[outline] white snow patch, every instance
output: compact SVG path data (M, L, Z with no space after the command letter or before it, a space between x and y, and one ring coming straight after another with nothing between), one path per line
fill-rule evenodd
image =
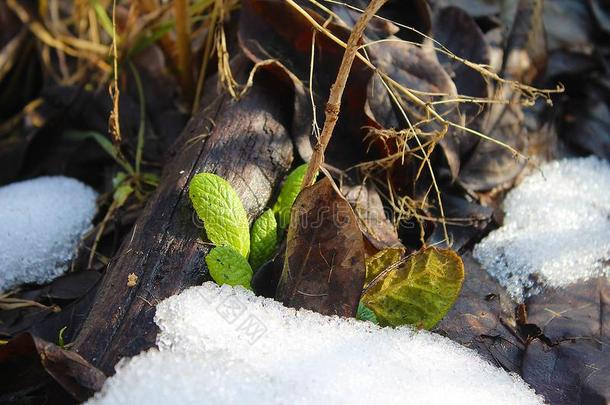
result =
M0 188L0 292L10 289L23 283L43 283L51 280L65 272L81 237L91 225L91 221L96 211L96 193L93 189L77 180L61 176L53 176L13 183Z
M545 286L562 287L577 281L599 276L609 276L610 270L610 164L595 157L562 160L543 165L540 171L531 175L508 194L504 202L505 217L503 226L492 232L474 248L474 256L492 276L499 280L513 298L521 302L526 297L539 293Z
M310 311L287 308L273 300L255 296L245 289L207 283L199 287L193 287L158 304L155 320L161 329L156 341L160 349L153 349L119 363L116 375L107 380L102 390L91 400L89 404L308 404L313 403L336 404L406 403L429 404L539 404L544 402L520 378L493 366L478 356L475 352L433 333L413 330L409 327L381 328L371 323L336 317L328 317Z

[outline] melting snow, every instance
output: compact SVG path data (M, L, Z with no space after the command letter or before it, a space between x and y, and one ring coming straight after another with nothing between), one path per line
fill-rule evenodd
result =
M10 289L22 283L43 283L51 280L66 271L81 237L90 226L96 210L96 194L93 189L74 179L59 176L57 177L43 177L10 184L0 188L0 292Z
M474 256L507 290L517 301L522 301L524 297L539 293L544 286L561 287L577 281L610 273L610 164L595 157L559 160L542 166L540 171L531 175L509 193L504 203L505 217L503 226L493 232L474 248Z
M305 404L309 403L352 404L389 403L446 404L492 403L497 404L538 404L543 402L520 378L493 366L482 359L474 352L438 335L423 331L416 332L408 327L382 328L368 322L325 316L309 311L287 308L273 300L255 296L241 287L218 286L211 282L199 287L193 287L158 304L155 320L161 329L156 341L159 347L118 363L116 375L107 380L102 390L89 402L95 404L243 404Z

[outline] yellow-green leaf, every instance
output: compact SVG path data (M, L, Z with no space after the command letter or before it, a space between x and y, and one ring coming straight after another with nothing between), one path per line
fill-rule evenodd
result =
M356 317L358 320L365 321L369 321L373 323L378 324L379 323L376 317L374 312L360 302L357 309L357 313Z
M429 329L435 326L451 308L458 296L461 289L464 277L464 267L461 259L453 250L430 247L420 251L408 257L404 263L382 274L366 289L361 302L374 312L381 325L397 326L407 324Z
M405 252L405 248L386 248L369 257L365 260L366 270L365 288L370 283L382 272L395 263L399 261L402 256Z
M211 276L214 281L220 285L227 284L233 286L240 285L251 290L251 282L253 274L251 267L245 258L238 252L229 246L219 246L212 249L208 254L205 259L207 265Z
M249 261L253 269L256 270L266 262L272 258L277 246L277 223L273 211L269 209L264 212L254 223L251 232L251 249Z
M283 185L278 198L273 207L273 211L277 217L277 221L280 229L283 230L287 228L290 222L291 209L300 191L302 182L307 170L307 164L303 164L294 169L287 177Z
M211 242L217 245L227 245L232 247L246 259L250 249L249 224L246 212L237 193L227 181L212 173L201 173L194 176L189 187L189 195L196 213L203 222L207 236Z
M123 206L127 199L134 191L133 187L128 183L123 183L114 190L113 199L118 207Z

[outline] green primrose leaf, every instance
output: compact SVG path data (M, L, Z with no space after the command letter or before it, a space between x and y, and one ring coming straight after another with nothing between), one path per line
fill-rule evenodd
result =
M249 260L252 267L255 271L272 257L277 247L277 223L273 211L270 209L267 210L254 222L251 233L251 250Z
M236 192L227 181L212 173L201 173L194 176L189 187L189 195L196 213L203 222L207 236L211 242L217 245L227 245L232 247L246 259L250 249L249 224L246 212Z
M404 263L381 274L365 291L361 302L374 312L381 325L397 326L407 324L428 329L432 328L442 319L452 306L457 298L461 289L464 277L464 267L461 259L453 250L430 247L420 251L408 257Z
M382 272L394 263L398 262L405 252L405 248L386 248L369 257L365 261L366 271L365 288L370 283Z
M230 246L217 246L211 250L205 258L211 277L219 285L227 284L233 286L240 285L251 290L250 282L251 283L253 272L247 260L238 252Z
M278 198L273 208L273 211L277 217L277 221L280 229L283 230L287 228L290 222L291 208L300 191L302 182L307 170L307 164L303 164L294 169L287 177L283 185Z
M358 306L357 311L356 317L358 320L365 321L369 321L373 323L378 324L379 323L375 314L373 311L360 302Z

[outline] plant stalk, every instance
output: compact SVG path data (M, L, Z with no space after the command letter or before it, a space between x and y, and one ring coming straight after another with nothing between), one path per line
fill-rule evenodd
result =
M174 0L174 9L176 24L176 40L178 61L179 79L185 99L190 102L193 96L193 83L191 57L191 26L187 0Z
M339 115L342 95L354 60L358 52L360 40L366 27L371 19L387 0L371 0L369 4L363 12L354 26L347 42L341 64L338 71L336 79L330 90L330 94L325 109L325 121L321 134L312 154L301 188L308 187L314 183L318 172L324 161L324 154L331 137ZM286 0L290 3L294 0Z

